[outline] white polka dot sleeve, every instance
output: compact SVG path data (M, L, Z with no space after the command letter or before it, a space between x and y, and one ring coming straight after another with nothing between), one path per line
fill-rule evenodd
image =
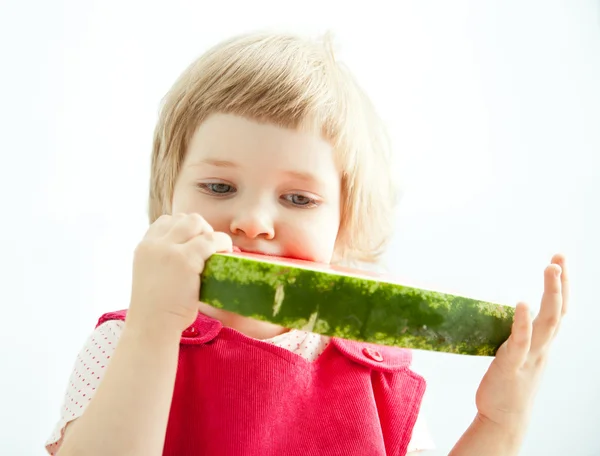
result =
M78 355L72 372L69 381L61 409L61 416L45 446L47 452L51 455L55 455L60 446L65 429L68 423L74 420L82 415L87 405L93 396L104 374L107 365L114 351L117 342L124 325L124 321L111 320L97 327L86 342Z

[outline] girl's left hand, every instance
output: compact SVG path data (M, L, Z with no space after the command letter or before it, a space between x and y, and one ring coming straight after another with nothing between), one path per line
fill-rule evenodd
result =
M526 304L519 303L516 308L514 321L510 337L499 349L496 356L482 380L476 395L476 402L479 419L497 426L509 433L519 434L528 422L534 397L544 370L551 344L559 328L561 321L567 310L569 296L569 280L564 256L557 254L545 270L544 277L544 291L539 312L533 322Z

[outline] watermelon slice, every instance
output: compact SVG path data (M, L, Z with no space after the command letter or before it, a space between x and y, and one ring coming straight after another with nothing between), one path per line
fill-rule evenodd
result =
M213 306L285 327L306 330L325 335L378 344L466 355L494 356L498 348L509 337L515 308L465 297L401 284L381 274L309 262L279 258L255 254L234 252L229 254L215 254L207 262L202 277L200 300Z

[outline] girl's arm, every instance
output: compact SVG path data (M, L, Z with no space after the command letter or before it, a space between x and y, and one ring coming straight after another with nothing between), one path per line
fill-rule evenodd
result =
M525 304L519 304L516 309L512 332L508 340L501 346L478 388L476 399L478 414L474 421L454 447L450 455L455 456L485 455L490 456L516 456L519 452L529 420L533 403L547 360L551 344L557 333L562 319L567 310L569 298L569 279L565 259L562 255L555 255L544 271L544 291L538 315L533 321Z
M525 432L526 424L522 426L516 426L511 430L504 429L496 424L489 421L479 415L477 415L467 431L463 434L448 456L478 456L482 455L491 456L509 456L518 455Z
M110 363L107 365L104 377L83 415L68 426L58 453L59 456L118 455L162 455L176 372L180 339L181 333L173 332L141 330L126 324Z
M72 423L62 442L59 456L82 456L95 455L160 456L163 450L176 375L181 334L197 318L199 302L200 277L206 261L214 252L232 251L232 240L226 233L218 233L198 214L162 215L151 225L135 250L131 300L124 329L112 359L96 392L82 416Z

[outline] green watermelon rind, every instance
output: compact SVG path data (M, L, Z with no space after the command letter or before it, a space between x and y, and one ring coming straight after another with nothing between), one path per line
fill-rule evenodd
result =
M215 254L207 261L202 276L200 300L219 308L293 329L305 329L328 336L385 345L466 355L493 356L510 334L514 315L514 307L482 301L461 296L381 281L371 277L359 277L328 271L311 270L285 263L264 261L238 256Z

